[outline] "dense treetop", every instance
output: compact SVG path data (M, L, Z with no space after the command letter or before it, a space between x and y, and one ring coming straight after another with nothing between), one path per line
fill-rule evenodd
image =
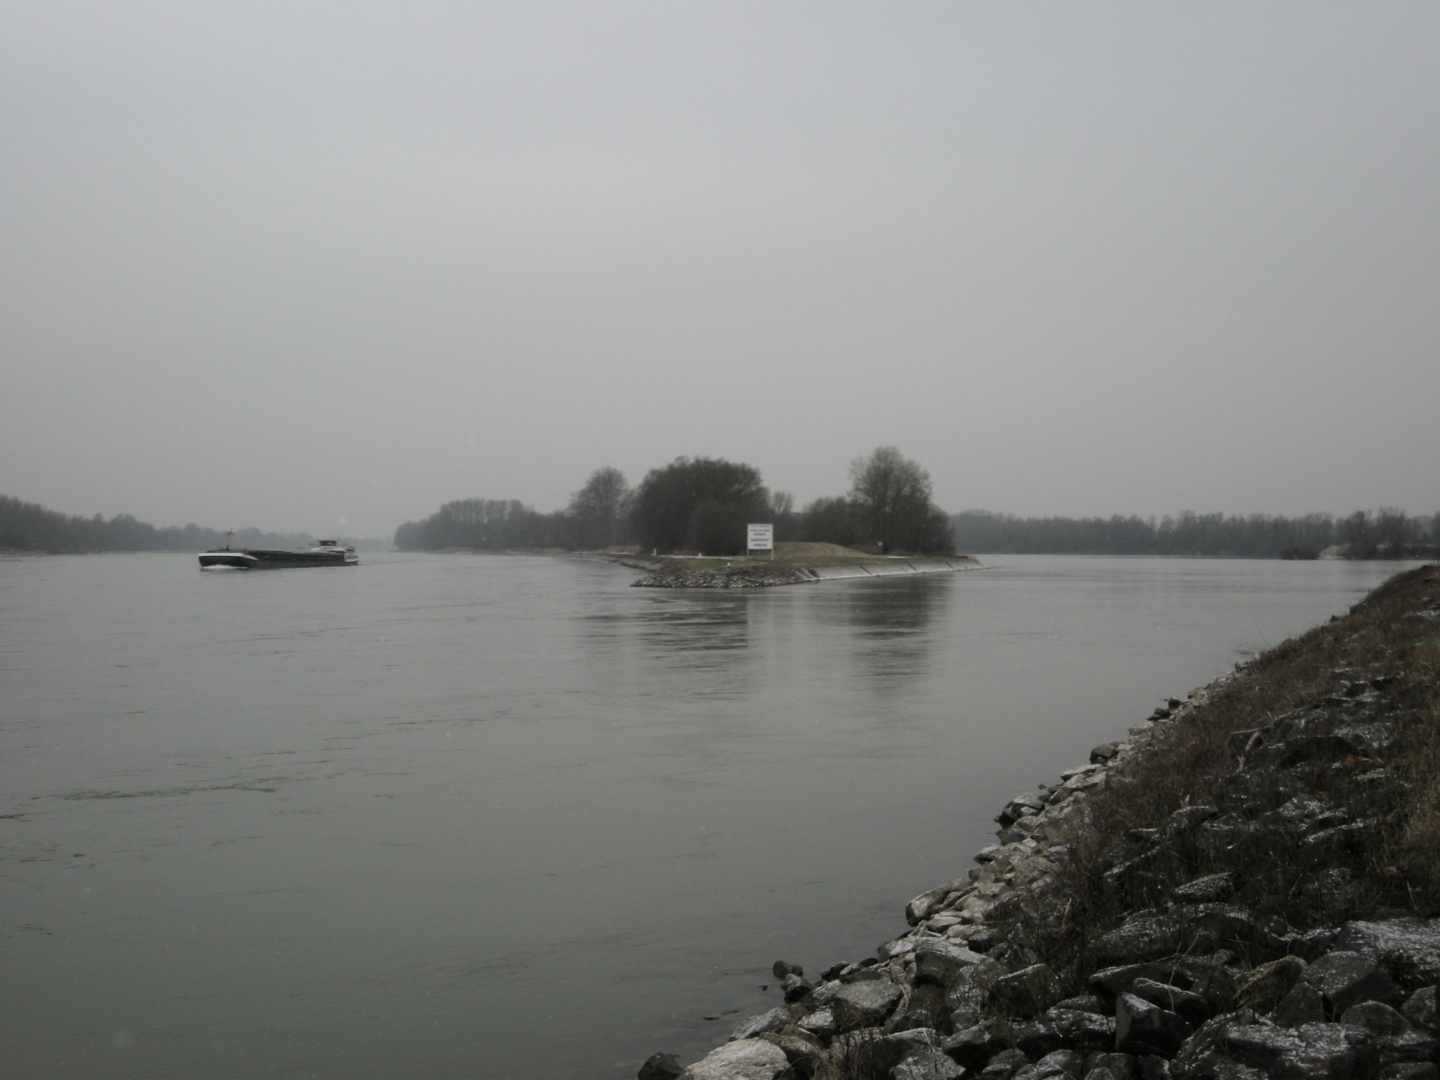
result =
M631 514L631 532L642 549L665 551L688 550L712 554L733 555L743 551L746 523L769 517L769 494L756 467L717 459L683 457L662 468L651 470L637 489Z

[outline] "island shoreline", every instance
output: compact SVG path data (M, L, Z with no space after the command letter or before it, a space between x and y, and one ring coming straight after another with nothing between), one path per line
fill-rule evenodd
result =
M853 580L978 570L986 568L976 559L969 555L931 556L862 557L851 560L810 563L791 560L775 563L757 559L725 559L718 557L703 564L698 557L648 556L629 554L601 554L600 558L634 569L648 571L647 576L632 583L634 587L660 588L715 589L757 588L814 583L831 580Z

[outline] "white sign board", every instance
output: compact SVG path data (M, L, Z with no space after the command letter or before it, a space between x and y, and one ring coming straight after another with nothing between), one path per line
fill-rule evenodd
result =
M747 525L747 552L755 550L768 550L773 551L773 524L756 524L752 523Z

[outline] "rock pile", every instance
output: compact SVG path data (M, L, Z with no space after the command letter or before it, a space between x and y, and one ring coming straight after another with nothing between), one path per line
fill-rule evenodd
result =
M647 1062L640 1080L1163 1080L1439 1080L1440 921L1430 900L1386 908L1368 882L1390 882L1401 897L1426 869L1376 864L1395 857L1396 823L1414 810L1415 731L1436 742L1436 666L1415 668L1416 648L1431 649L1440 663L1440 636L1422 619L1408 622L1414 632L1402 643L1373 612L1369 623L1387 644L1359 640L1369 631L1341 625L1314 646L1363 645L1375 663L1335 668L1250 729L1227 733L1225 766L1196 802L1188 799L1162 819L1122 830L1097 825L1093 807L1145 775L1136 768L1184 731L1209 722L1207 708L1255 674L1247 671L1221 679L1183 701L1172 699L1119 742L1096 747L1089 763L1010 801L998 816L998 843L981 850L967 876L912 899L904 911L910 929L859 962L835 965L812 982L797 965L774 965L783 1004L738 1026L727 1043L687 1069L661 1054ZM1046 936L1082 910L1119 912L1118 917L1081 929L1071 952L1046 951ZM1411 584L1433 610L1439 580L1429 567Z
M600 556L628 567L648 571L648 576L632 583L634 587L657 588L713 589L753 588L810 583L826 580L883 577L980 569L981 563L969 556L901 558L816 565L794 565L770 562L744 562L738 565L727 561L713 560L703 565L688 565L666 556L649 556L630 554L608 554Z
M812 580L800 571L786 566L767 566L755 564L746 566L688 567L670 565L633 583L635 587L669 588L753 588L807 582Z

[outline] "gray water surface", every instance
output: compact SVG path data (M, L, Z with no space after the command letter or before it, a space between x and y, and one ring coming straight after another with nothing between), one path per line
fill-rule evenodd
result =
M745 1016L779 1003L767 969L779 957L816 970L865 955L902 929L905 900L966 870L1004 799L1087 758L1088 750L1247 656L1344 609L1401 565L994 556L987 571L720 593L629 589L636 573L601 562L549 557L372 555L358 568L200 574L191 555L0 558L0 1074L36 1080L159 1076L619 1080L657 1049L697 1058Z

